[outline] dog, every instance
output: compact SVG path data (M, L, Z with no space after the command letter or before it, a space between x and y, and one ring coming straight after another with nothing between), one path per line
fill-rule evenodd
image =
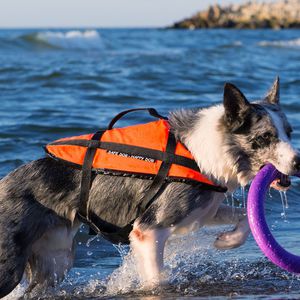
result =
M0 183L0 297L7 295L15 288L25 274L30 282L27 293L37 288L51 286L62 281L66 273L73 265L75 247L74 237L81 224L78 217L81 172L49 157L44 157L20 167L3 178ZM202 173L215 182L227 186L229 192L233 192L238 186L246 186L253 178L264 164L271 163L283 174L292 175L300 170L300 157L298 151L291 145L291 135L292 129L280 107L279 98L279 79L277 78L268 93L262 100L250 103L239 89L231 83L225 83L223 103L206 108L184 109L169 113L169 121L170 129L178 141L182 142L193 155ZM89 211L107 221L121 227L135 219L132 230L129 235L131 248L136 259L142 285L147 288L159 285L165 280L162 275L164 247L169 237L174 234L183 234L198 229L204 225L235 224L234 230L219 235L213 245L219 249L229 249L238 247L245 242L250 231L244 209L229 207L223 204L224 193L199 189L183 182L169 182L163 191L142 215L138 215L139 201L152 180L127 177L120 177L97 174L92 184L89 197Z

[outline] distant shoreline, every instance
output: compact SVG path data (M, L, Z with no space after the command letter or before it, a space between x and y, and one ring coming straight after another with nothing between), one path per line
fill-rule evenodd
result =
M274 2L263 2L251 1L238 5L229 5L225 6L215 5L209 6L207 10L201 11L189 18L187 18L175 23L167 28L174 29L187 29L192 30L197 29L218 28L222 29L226 28L231 29L300 29L300 0L281 0Z

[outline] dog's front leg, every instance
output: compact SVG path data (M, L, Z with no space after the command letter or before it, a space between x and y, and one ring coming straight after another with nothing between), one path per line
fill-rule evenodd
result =
M232 207L225 205L221 205L218 210L215 216L211 219L207 225L217 225L236 224L235 228L231 231L225 232L219 235L214 243L214 246L219 249L229 249L236 248L242 245L246 240L250 232L250 230L247 217L245 213L245 209Z
M133 253L137 262L138 270L139 274L141 278L141 283L144 288L151 288L158 285L162 283L163 279L162 277L163 261L164 247L166 241L170 235L170 229L164 228L144 229L141 225L136 222L130 235L130 242Z

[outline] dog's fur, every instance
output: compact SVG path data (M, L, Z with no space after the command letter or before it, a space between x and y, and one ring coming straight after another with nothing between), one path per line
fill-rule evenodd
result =
M72 266L74 255L73 238L81 223L75 218L79 205L80 179L81 172L50 158L44 158L32 162L19 168L6 176L0 182L0 298L12 291L20 281L25 270L30 282L29 291L38 286L49 286L61 281L66 273ZM264 100L250 104L236 86L225 84L223 104L203 109L192 109L175 111L169 115L170 126L177 139L184 143L194 156L202 172L214 181L226 185L231 192L240 185L245 186L266 162L272 162L280 172L290 175L299 170L300 160L297 152L290 143L291 127L279 106L279 83L278 78ZM131 220L137 218L130 236L131 246L137 259L142 283L146 286L158 285L162 280L163 253L166 240L173 234L187 232L208 224L236 224L235 230L219 235L215 242L216 248L225 249L237 247L244 243L249 233L248 224L243 209L237 209L232 215L232 209L222 204L224 194L216 192L201 190L184 183L168 183L165 189L143 215L137 215L139 202L151 181L142 179L97 175L92 185L90 193L90 212L113 224L123 227Z

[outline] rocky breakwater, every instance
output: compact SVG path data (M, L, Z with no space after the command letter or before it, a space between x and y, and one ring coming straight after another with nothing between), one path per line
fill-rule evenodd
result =
M246 29L267 28L272 28L276 29L285 28L300 28L300 0L281 0L274 2L262 2L252 1L237 5L238 4L225 6L215 5L211 6L206 10L198 13L191 17L175 23L171 28L180 29L214 28L242 28Z

